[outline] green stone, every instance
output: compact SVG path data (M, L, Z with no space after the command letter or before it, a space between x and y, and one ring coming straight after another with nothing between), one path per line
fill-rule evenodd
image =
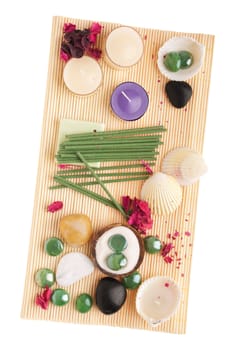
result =
M85 293L83 293L79 295L76 300L76 310L77 310L81 313L85 313L89 311L91 308L93 303L92 298L89 294Z
M63 242L59 239L55 237L54 237L47 239L45 242L45 250L48 255L53 256L57 256L63 252L64 246Z
M132 290L138 288L142 281L142 278L139 272L137 271L136 271L131 274L123 278L122 282L125 287Z
M179 70L181 66L181 60L180 56L178 52L169 52L164 58L164 64L169 71L175 72L179 71Z
M119 234L115 234L110 237L108 241L108 245L113 251L117 252L121 252L126 249L127 245L127 243L126 239L123 235Z
M114 253L108 256L106 261L107 265L111 270L115 270L116 271L127 265L127 259L124 254L120 253Z
M161 251L162 247L161 241L157 238L153 236L146 236L148 237L144 238L144 243L146 252L153 254L157 253Z
M180 68L183 69L189 68L192 65L193 61L193 55L188 51L180 51L179 54L181 60L181 64Z
M55 282L55 275L53 271L47 268L42 268L37 271L35 275L35 281L40 287L45 288L47 285L47 287L51 287Z
M63 289L55 289L52 294L51 299L52 303L57 306L62 306L66 305L69 301L69 296L68 292Z

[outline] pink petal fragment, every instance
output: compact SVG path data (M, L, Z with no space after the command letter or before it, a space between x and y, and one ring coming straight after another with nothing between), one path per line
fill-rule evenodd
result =
M102 51L96 48L88 48L87 53L88 55L97 60L101 58L102 52Z
M63 202L61 201L56 201L52 203L48 206L48 209L47 207L48 212L54 213L55 212L62 209L63 207Z
M185 236L191 236L191 233L187 231L185 232Z
M167 244L166 244L163 246L162 253L161 253L163 257L167 257L165 256L170 253L170 251L175 247L171 244L173 243L169 243Z
M149 174L153 174L153 171L150 166L149 163L143 160L141 162L143 166L144 166L146 170Z
M66 33L74 31L76 29L76 25L71 23L64 23L63 30L64 33Z
M173 262L173 258L172 258L169 256L165 256L164 259L165 262L168 263L172 263Z
M58 164L58 168L63 169L70 169L72 166L73 165L65 164Z
M46 287L44 291L40 294L37 294L35 301L36 305L40 306L42 309L46 310L48 308L49 302L50 299L52 294L52 290L48 287Z
M93 22L90 28L90 32L93 33L100 34L102 27L98 22Z
M65 52L61 49L60 52L60 56L61 60L64 60L62 61L67 62L71 57Z
M168 288L169 287L169 283L166 282L164 286Z

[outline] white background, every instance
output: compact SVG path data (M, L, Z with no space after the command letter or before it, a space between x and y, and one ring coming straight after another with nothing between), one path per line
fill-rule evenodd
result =
M232 348L230 339L232 310L231 273L231 263L232 235L230 221L232 215L231 196L231 119L232 93L231 84L232 56L231 43L232 21L229 8L230 1L222 0L218 1L156 0L152 1L140 0L131 1L127 0L107 1L95 0L77 1L61 0L34 1L30 0L12 1L8 0L0 4L1 48L0 54L1 68L0 82L1 92L0 156L1 172L1 190L0 194L1 214L0 291L0 306L1 328L0 345L1 349L57 349L73 347L79 349L116 349L123 348L140 349L209 349L214 345L224 350ZM175 335L137 330L103 327L86 326L38 321L20 320L20 312L26 266L36 178L48 63L52 16L59 15L99 21L118 22L123 24L159 29L216 34L216 39L205 141L204 154L209 167L209 172L201 181L191 278L187 330L187 335Z

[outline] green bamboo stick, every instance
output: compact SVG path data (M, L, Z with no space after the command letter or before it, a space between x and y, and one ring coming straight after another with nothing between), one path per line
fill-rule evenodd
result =
M119 176L123 177L136 176L134 175L139 176L147 175L147 171L142 171L144 172L119 172L103 173L99 173L98 176L101 177L114 177ZM73 173L75 174L59 174L64 178L76 178L78 179L87 178L91 177L91 173L85 174L79 174Z
M114 204L115 206L121 213L126 219L127 217L127 216L121 205L117 202L108 190L106 186L104 184L99 177L89 165L88 163L80 152L77 152L77 155L79 158L85 165L89 170L93 176L97 181Z
M102 180L102 182L106 184L107 182L108 184L113 183L125 182L132 181L140 181L145 180L149 178L149 175L143 176L141 176L128 178L114 179ZM98 185L98 182L94 181L89 181L85 182L80 182L77 184L81 186ZM56 186L51 186L48 188L52 190L64 188L65 186L60 185L54 185Z
M135 135L139 134L154 133L159 132L163 132L167 130L162 126L155 126L153 127L149 127L137 128L120 130L108 131L102 131L85 133L75 134L70 134L65 136L68 138L73 138L77 137L77 138L90 136L90 137L94 136L95 137L106 135L110 136L115 135L130 135L135 134Z
M123 144L137 143L142 144L140 143L150 142L154 143L155 142L159 142L161 138L161 135L158 135L154 136L140 136L136 137L118 138L112 139L112 137L102 139L98 140L99 139L75 140L69 139L65 141L62 142L62 145L66 146L67 145L93 145L100 144L98 145L113 144L118 144L125 143Z
M55 175L54 178L54 180L63 186L71 189L75 191L85 195L102 203L113 208L119 209L117 208L116 208L113 202L106 198L100 195L81 186L77 184L73 184L73 183L61 177Z
M91 167L95 169L95 172L106 170L124 169L139 168L144 168L144 166L141 162L139 163L131 164L119 165L105 166L101 166L101 168L97 168ZM88 172L88 170L86 167L82 167L80 168L66 169L57 171L57 174L76 173L80 172L80 173L84 172ZM155 161L153 161L149 162L150 167L151 166L155 164Z

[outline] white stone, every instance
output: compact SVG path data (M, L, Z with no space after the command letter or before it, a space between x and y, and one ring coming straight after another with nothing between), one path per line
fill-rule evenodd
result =
M90 258L84 254L83 253L73 252L74 253L69 253L63 256L60 261L57 267L56 276L56 280L59 286L68 286L89 275L93 272L94 268L94 265Z

